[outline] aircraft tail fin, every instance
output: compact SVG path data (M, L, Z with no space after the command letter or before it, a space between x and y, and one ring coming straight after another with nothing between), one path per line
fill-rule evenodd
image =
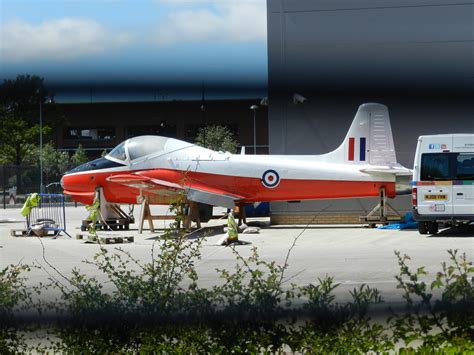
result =
M334 151L325 155L326 161L353 164L366 164L388 166L400 165L397 163L388 109L385 105L374 103L367 103L359 106L358 110L347 134L342 144Z

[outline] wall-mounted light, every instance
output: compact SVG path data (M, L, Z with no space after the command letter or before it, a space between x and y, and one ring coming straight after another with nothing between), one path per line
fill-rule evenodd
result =
M250 105L250 110L254 111L253 112L253 129L254 147L254 156L256 153L256 112L259 107L258 105L252 105L251 107Z
M301 104L308 100L307 99L307 98L298 93L294 93L293 96L293 104Z

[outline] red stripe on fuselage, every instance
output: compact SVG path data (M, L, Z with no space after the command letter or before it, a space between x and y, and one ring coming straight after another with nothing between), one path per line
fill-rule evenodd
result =
M197 173L188 173L189 180L198 182L205 186L212 186L231 193L244 196L246 202L269 201L305 200L318 199L325 199L379 196L381 186L385 188L389 197L394 197L396 194L394 182L349 181L327 180L315 180L281 179L279 185L275 188L271 189L264 186L259 178L253 178Z
M381 187L385 187L387 196L392 197L396 195L394 182L353 181L281 179L280 183L276 188L270 189L264 186L259 178L232 176L195 172L187 172L163 169L155 169L136 172L135 173L152 178L211 191L215 189L225 191L230 194L243 196L245 202L301 200L368 197L378 196ZM85 198L84 192L93 192L96 187L103 187L105 196L108 201L114 203L135 204L139 189L125 186L115 183L106 182L106 178L113 175L123 174L123 172L111 173L103 173L95 172L90 174L67 175L63 179L63 187L75 200L85 203L92 203L92 199ZM166 199L161 203L167 203Z

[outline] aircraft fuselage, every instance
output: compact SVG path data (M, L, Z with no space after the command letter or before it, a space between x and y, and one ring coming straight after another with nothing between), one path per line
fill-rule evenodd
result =
M216 152L196 146L191 146L176 152L170 152L131 163L130 165L72 173L65 176L62 181L63 189L76 200L87 204L91 204L96 187L102 187L107 201L114 203L137 203L138 188L109 183L106 179L112 176L127 173L134 173L139 176L143 174L154 179L185 186L209 186L215 189L216 193L225 192L241 196L244 203L264 201L277 201L369 197L379 196L381 186L385 188L388 197L396 196L396 184L395 177L378 177L361 172L365 165L350 165L338 163L317 162L317 156L297 156L233 155L228 153ZM173 194L167 189L156 188L153 192L148 191L147 194L153 196L155 203L167 204Z

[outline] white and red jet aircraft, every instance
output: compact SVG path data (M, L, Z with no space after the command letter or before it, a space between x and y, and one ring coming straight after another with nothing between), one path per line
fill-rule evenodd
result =
M371 103L360 106L344 141L335 151L320 155L249 155L215 151L175 139L156 136L140 136L129 139L117 146L106 156L80 166L67 173L62 180L63 191L77 202L92 204L96 189L101 186L106 202L120 204L136 204L140 195L148 196L150 204L167 204L177 192L184 191L188 200L203 204L232 208L236 205L266 201L279 201L370 197L379 196L380 188L384 188L388 197L411 193L410 183L412 171L397 164L387 106Z

